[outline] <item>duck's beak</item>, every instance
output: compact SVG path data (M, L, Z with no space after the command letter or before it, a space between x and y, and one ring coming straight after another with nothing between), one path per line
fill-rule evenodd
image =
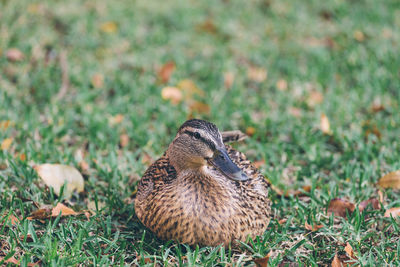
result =
M215 151L214 157L210 160L211 164L219 170L228 178L235 181L245 181L249 179L236 164L232 161L227 152L226 149L217 149L216 153Z

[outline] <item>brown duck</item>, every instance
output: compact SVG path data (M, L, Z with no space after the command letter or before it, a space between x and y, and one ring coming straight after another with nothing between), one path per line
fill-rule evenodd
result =
M270 202L268 198L269 184L258 170L247 159L244 154L235 150L229 146L224 145L224 141L233 141L237 138L232 134L223 139L217 127L213 124L203 120L194 119L187 121L180 127L176 136L162 157L152 164L146 171L139 184L135 204L135 211L140 221L160 238L167 240L173 240L192 245L215 246L221 244L228 244L236 240L245 241L248 237L253 238L264 233L270 219Z

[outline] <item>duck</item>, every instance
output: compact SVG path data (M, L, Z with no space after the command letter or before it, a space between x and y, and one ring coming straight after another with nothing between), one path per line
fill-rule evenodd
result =
M271 202L268 196L271 185L256 167L248 160L244 154L231 147L228 143L243 138L233 132L223 135L213 123L198 119L192 119L183 123L164 154L147 169L139 182L134 203L136 215L141 222L159 238L163 240L173 240L187 245L212 246L238 244L263 235L267 228L271 215Z

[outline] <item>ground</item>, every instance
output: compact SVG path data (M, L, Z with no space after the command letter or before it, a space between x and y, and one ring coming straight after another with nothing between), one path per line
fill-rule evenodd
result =
M356 263L365 266L400 265L399 219L383 217L386 209L400 206L399 193L392 189L381 189L375 184L383 175L400 169L400 55L399 51L400 3L396 0L379 1L367 0L303 1L278 0L150 1L41 1L0 1L0 143L0 261L52 265L183 264L204 266L253 264L253 260L270 254L269 267L282 264L330 265L335 256L346 258L345 246L348 242L353 249ZM164 152L179 126L190 116L213 121L222 130L240 129L252 137L234 146L256 163L277 189L271 192L273 218L265 235L237 249L218 247L195 248L158 240L137 221L132 201L138 180L150 163ZM74 166L85 176L85 191L68 199L57 197L51 189L45 186L33 167L44 163L58 163ZM327 213L328 205L336 197L357 204L373 197L381 201L381 208L350 212L343 218ZM79 212L94 211L83 215L39 220L26 218L35 210L44 205L55 206L59 201ZM304 186L312 188L301 195L292 193ZM306 224L323 226L318 231L309 231ZM289 191L284 197L278 190Z

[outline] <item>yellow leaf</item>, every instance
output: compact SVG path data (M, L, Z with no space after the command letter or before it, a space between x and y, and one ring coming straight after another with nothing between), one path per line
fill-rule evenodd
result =
M97 73L93 75L91 79L91 83L94 88L99 88L103 87L104 83L104 76L102 74L98 73Z
M398 171L391 172L385 175L379 179L378 184L380 186L384 188L400 189L400 170L396 170Z
M3 140L1 145L1 149L4 150L8 150L11 145L13 141L13 138L7 138Z
M198 88L194 82L192 80L188 79L184 79L177 84L177 86L184 94L185 98L191 100L193 97L193 95L204 96L204 91Z
M51 216L53 217L57 217L60 213L61 211L61 216L75 215L79 215L75 211L68 207L60 203L59 203L52 209Z
M10 126L10 120L6 120L4 121L0 121L0 129L5 130Z
M256 129L255 128L250 126L251 127L247 127L246 130L246 135L251 136L253 136L256 131Z
M353 34L354 37L357 41L362 42L365 40L365 36L363 32L359 30L356 30Z
M112 21L110 21L103 23L100 27L101 31L105 32L106 33L115 33L118 29L118 27L116 23Z
M182 101L183 97L182 91L175 87L164 87L161 92L161 95L164 100L170 100L172 104L176 105L180 103Z
M323 113L322 112L320 119L320 128L323 133L328 135L332 134L331 130L330 129L330 123L328 117Z
M248 69L247 75L249 79L255 82L260 82L258 83L265 81L267 78L267 70L263 68L251 66Z
M82 192L84 191L84 181L82 176L76 168L70 166L58 164L43 164L41 165L36 165L34 168L37 172L40 178L44 181L46 185L53 188L56 195L59 195L61 187L66 183L66 186L64 190L64 194L66 198L70 197L73 191Z

